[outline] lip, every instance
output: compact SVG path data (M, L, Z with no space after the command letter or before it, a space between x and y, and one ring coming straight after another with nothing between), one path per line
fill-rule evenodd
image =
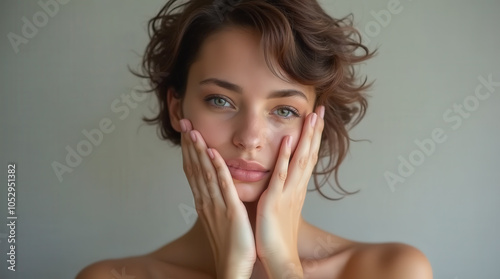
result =
M256 162L247 161L243 159L231 159L226 161L226 165L227 165L232 177L237 180L244 182L256 182L264 178L270 171L266 169L263 166Z

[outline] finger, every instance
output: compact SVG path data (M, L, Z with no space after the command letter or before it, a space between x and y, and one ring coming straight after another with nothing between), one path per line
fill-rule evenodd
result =
M210 148L210 150L214 156L212 160L214 166L216 170L217 174L218 181L220 186L220 190L224 199L227 208L233 210L237 210L241 205L241 201L239 198L238 194L234 185L232 177L226 164L224 160L220 154L216 149Z
M290 163L288 180L294 182L289 186L293 188L300 187L303 183L302 178L306 176L308 180L311 175L306 173L308 167L310 163L310 149L312 138L313 140L314 132L313 120L316 119L315 122L317 122L317 114L313 112L306 117L297 148L296 148L292 159ZM288 183L285 187L284 191L286 191L288 186Z
M181 146L183 162L183 169L187 178L194 197L196 203L200 197L199 189L193 174L191 158L189 150L190 146L189 137L189 130L187 130L185 123L181 119L181 126L183 127L183 131L181 133Z
M311 169L307 171L312 173L312 170L317 163L318 161L319 150L321 143L322 135L324 128L324 117L325 107L323 106L319 106L317 110L318 116L317 122L314 129L315 129L309 153L311 157L310 159L311 163L309 166Z
M191 134L192 126L190 122L186 119L182 119L181 122L185 129L185 132L181 134L181 138L183 146L183 156L188 157L184 165L185 171L190 185L193 192L195 202L195 206L199 211L208 204L211 204L210 196L207 188L203 182L203 177L200 176L201 168L201 164L198 157L197 153L195 149L195 142Z
M268 189L269 195L274 195L272 196L278 197L282 193L285 182L287 180L289 161L291 154L291 148L292 136L285 136L280 147L278 158L270 180Z
M213 218L212 214L204 214L207 212L203 210L209 204L205 201L207 198L206 194L202 193L200 195L200 188L204 188L205 184L201 184L198 179L194 176L191 170L190 176L188 180L194 196L195 200L196 208L199 215L204 215L200 219L209 237L210 244L214 247L215 243L213 243L215 238L213 234L214 230L213 227L217 225ZM183 159L189 162L190 168L192 168L192 154L189 150L194 148L194 144L195 144L192 140L190 133L192 130L192 125L188 119L181 120L182 125L186 132L181 133L181 139L183 151ZM221 210L225 210L224 208Z
M203 167L200 157L200 153L204 153L199 145L200 138L195 130L191 130L186 134L186 139L188 143L188 151L190 158L191 163L192 175L200 195L198 198L196 205L199 211L206 206L212 204L213 202L211 198L209 190L205 182L205 179L203 173Z
M200 168L198 176L198 182L201 187L206 189L208 194L205 198L209 199L215 204L222 206L223 209L225 209L225 204L221 193L215 168L209 156L208 149L206 144L201 134L197 130L192 130L191 133L196 139L193 144L194 149L196 152L197 160L199 163Z

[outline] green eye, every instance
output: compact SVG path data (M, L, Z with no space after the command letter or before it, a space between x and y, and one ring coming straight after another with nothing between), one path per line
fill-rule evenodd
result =
M284 106L286 107L281 107L275 110L276 112L275 114L280 117L287 119L290 119L296 117L300 117L300 115L297 110L292 107Z
M221 98L217 97L216 97L212 100L214 100L215 105L220 106L224 106L227 102L227 101Z
M291 112L291 111L285 108L281 108L276 111L279 113L277 113L279 116L286 117L290 116Z
M212 96L205 98L205 101L215 108L226 108L231 107L231 103L226 99L222 97L218 96Z

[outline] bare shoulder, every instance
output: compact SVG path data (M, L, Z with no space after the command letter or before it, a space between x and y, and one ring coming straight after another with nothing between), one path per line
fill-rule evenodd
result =
M159 263L155 263L155 261L145 256L135 256L137 257L132 257L116 259L109 259L96 262L89 265L80 271L76 277L76 279L88 279L93 278L97 279L104 278L108 279L111 278L135 278L139 279L144 278L155 278L155 271L158 267Z
M407 244L395 242L387 243L374 244L368 243L360 243L354 247L351 255L343 270L341 278L351 278L362 279L366 278L375 279L379 278L388 279L433 279L431 264L428 259L419 249Z
M145 255L141 256L131 257L126 258L102 260L88 265L77 274L76 279L94 279L125 278L144 279L177 278L196 278L203 279L208 277L204 274L162 261L160 261L149 255Z

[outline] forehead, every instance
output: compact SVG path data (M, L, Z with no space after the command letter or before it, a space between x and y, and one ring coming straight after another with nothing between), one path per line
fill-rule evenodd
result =
M285 81L274 75L268 66L265 60L264 52L260 45L260 35L257 31L235 27L228 27L211 35L205 40L200 48L198 55L198 59L193 63L190 69L189 78L192 82L197 82L209 78L217 78L227 80L240 86L245 89L252 90L270 91L270 88L278 90L284 88L301 90L313 99L315 98L314 87ZM281 70L277 65L276 69Z
M263 53L260 48L260 37L257 32L250 29L246 29L233 27L227 27L207 37L200 48L199 57L199 61L214 62L219 62L214 64L214 66L229 63L234 60L238 60L243 64L258 64L263 61L255 61L255 57L263 58Z

